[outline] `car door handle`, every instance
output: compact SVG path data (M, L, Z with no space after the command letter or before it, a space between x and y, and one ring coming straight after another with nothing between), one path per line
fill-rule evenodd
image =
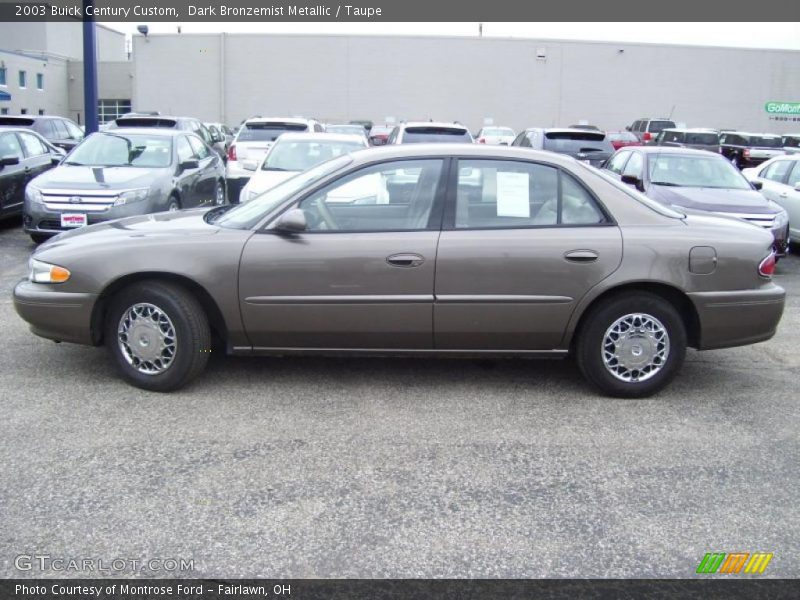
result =
M788 196L788 192L782 192L778 195L782 198L787 198Z
M592 250L574 250L565 253L564 257L567 261L579 263L587 263L596 261L599 257L598 253Z
M418 254L410 253L403 253L401 254L397 254L391 255L386 258L387 263L393 266L404 267L416 267L422 265L425 261L424 257Z

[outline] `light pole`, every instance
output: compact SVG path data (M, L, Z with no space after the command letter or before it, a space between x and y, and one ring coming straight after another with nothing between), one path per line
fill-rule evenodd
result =
M83 0L83 60L84 82L84 96L85 134L88 135L98 130L98 94L97 71L96 30L96 25L93 18L87 14L87 8L92 5L92 0Z

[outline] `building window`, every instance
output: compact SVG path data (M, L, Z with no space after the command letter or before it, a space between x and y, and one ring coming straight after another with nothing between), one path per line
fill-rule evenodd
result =
M26 86L26 71L20 70L19 73L19 87L24 89Z
M24 115L28 114L28 110L25 108L20 109L20 115Z
M7 85L6 76L7 71L5 67L0 67L0 85L5 86Z
M39 109L38 112L39 115L42 116L45 114L45 110L43 109Z
M1 110L0 108L0 115L7 115L9 114L8 111L10 109L6 108L2 108Z
M43 90L44 88L44 74L40 73L37 73L36 77L37 89L39 90Z
M131 101L123 99L122 100L114 99L102 99L98 101L98 119L100 124L103 124L113 120L127 113L131 112Z

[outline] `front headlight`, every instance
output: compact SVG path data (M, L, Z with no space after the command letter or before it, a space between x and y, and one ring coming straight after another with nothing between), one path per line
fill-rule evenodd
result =
M28 201L32 203L43 204L43 196L40 189L30 184L26 188L25 192L25 196Z
M783 210L775 215L774 226L776 228L783 228L787 225L789 221L788 214L785 210Z
M42 283L62 283L67 281L70 277L70 271L65 268L40 261L31 258L29 261L29 273L28 278L31 282Z
M149 187L122 192L114 203L114 206L119 206L134 202L145 200L148 196L149 192Z

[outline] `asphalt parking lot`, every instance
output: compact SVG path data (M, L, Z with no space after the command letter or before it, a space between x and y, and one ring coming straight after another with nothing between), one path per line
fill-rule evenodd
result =
M118 378L104 350L57 344L34 337L13 310L10 290L24 274L32 244L16 223L0 224L0 458L0 577L96 576L100 573L15 568L19 554L69 559L192 559L194 571L121 571L122 575L221 577L691 577L705 552L773 552L765 577L800 577L800 414L797 401L800 367L800 255L781 261L776 279L789 292L786 311L776 338L754 346L702 353L690 351L681 375L664 393L646 400L612 400L590 391L571 361L498 361L356 358L213 359L206 374L184 391L162 396L130 387Z

